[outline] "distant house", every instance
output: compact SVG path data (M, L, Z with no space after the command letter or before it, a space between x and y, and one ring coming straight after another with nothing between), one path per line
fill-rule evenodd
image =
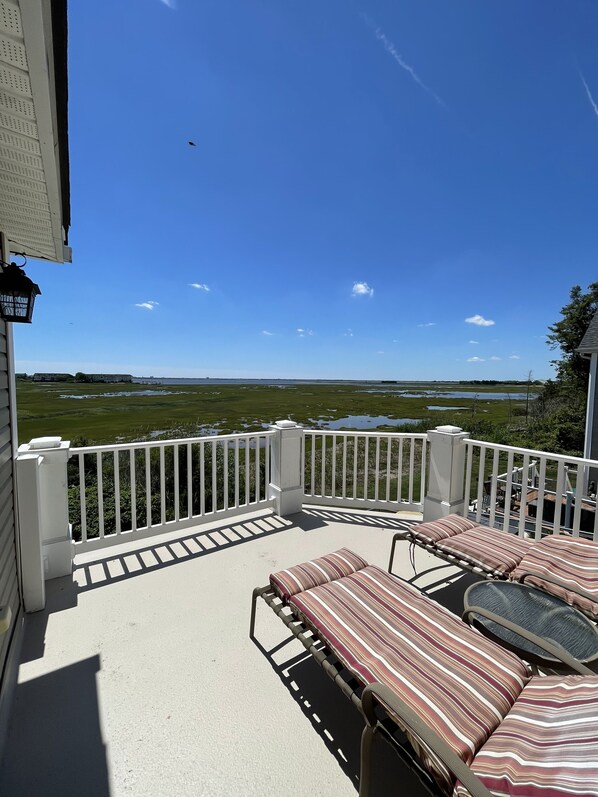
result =
M33 381L40 382L56 382L73 381L74 378L73 375L65 373L34 373L33 377Z
M596 388L596 383L598 375L598 312L596 312L577 350L579 354L590 359L590 363L584 448L584 458L598 460L598 392ZM595 481L596 473L591 472L590 479Z

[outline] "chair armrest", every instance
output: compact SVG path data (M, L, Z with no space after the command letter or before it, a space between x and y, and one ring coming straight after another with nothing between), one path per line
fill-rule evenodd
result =
M561 646L555 643L542 638L527 629L504 618L482 607L473 606L468 608L463 612L462 619L470 625L472 625L472 615L478 615L486 618L506 629L520 636L543 650L579 674L595 675L595 672L580 662Z
M366 686L361 696L363 713L367 722L371 727L375 727L378 721L375 713L376 701L397 718L401 728L410 731L420 739L464 785L472 797L492 797L492 794L466 764L455 753L435 731L422 721L420 717L386 685L376 682Z
M525 583L526 578L536 578L559 587L569 592L573 593L590 601L595 604L598 603L596 596L588 592L578 585L572 585L566 583L557 577L550 574L540 573L529 571L523 573L517 578L516 583ZM539 586L535 586L536 589L543 589Z

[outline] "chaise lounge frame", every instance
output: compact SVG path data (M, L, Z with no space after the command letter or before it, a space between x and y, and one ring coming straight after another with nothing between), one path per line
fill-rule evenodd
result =
M362 714L366 723L361 737L360 762L359 797L369 797L371 788L371 754L375 735L380 732L390 742L402 760L418 777L430 795L437 797L443 794L429 773L419 762L415 752L408 741L399 740L398 735L402 730L386 711L384 706L388 706L404 727L409 728L431 749L452 773L467 789L472 797L493 797L493 795L472 771L436 733L420 719L418 715L385 684L372 683L364 687L354 675L348 671L335 655L318 636L316 631L294 615L291 610L280 598L272 586L268 585L254 589L252 594L249 637L256 642L255 630L257 602L260 597L300 642L341 691ZM593 671L575 659L562 648L480 607L471 607L467 616L483 615L526 638L579 674L594 675Z

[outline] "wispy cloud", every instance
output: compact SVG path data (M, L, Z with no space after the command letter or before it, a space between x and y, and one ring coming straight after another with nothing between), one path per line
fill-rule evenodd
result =
M387 52L403 70L407 72L415 82L442 107L446 108L446 103L429 87L423 82L413 67L408 64L397 50L393 42L390 41L381 28L374 23L366 14L362 14L362 17L366 23L373 31L378 41L382 43Z
M313 336L314 334L313 330L301 328L297 328L296 332L299 337Z
M517 360L521 359L519 355L515 354L513 354L509 356L509 359L512 359Z
M155 301L145 301L147 302L136 303L135 306L138 307L149 310L153 310L159 303Z
M374 289L365 282L354 282L352 289L352 296L366 296L373 297L374 293Z
M598 106L595 101L593 97L586 81L583 75L580 70L579 74L587 95L589 101L595 115L598 117Z
M202 291L206 292L210 292L210 289L208 285L203 283L190 283L189 286Z
M266 330L262 330L262 332L261 334L265 336L273 336L274 334L273 332Z
M353 337L354 335L353 331L349 328L344 334L343 332L343 336L349 337Z
M479 345L479 341L475 340L469 340L469 344Z
M428 322L424 323L421 323L417 325L420 328L431 327L437 325L437 323L435 322Z
M177 0L160 0L161 3L166 6L172 10L176 10L177 6Z
M382 350L379 350L375 353L378 355L383 355L386 353Z
M501 359L501 357L495 356L491 356L489 359L492 361L500 361Z
M484 358L479 358L481 357L473 356L475 357L468 358L467 361L468 362L476 363L479 362L483 362L485 361Z
M495 324L495 321L485 319L481 314L476 314L472 316L465 319L465 322L468 323L480 326L490 326Z

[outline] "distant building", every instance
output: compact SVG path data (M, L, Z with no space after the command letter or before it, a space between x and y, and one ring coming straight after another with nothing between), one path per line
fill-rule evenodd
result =
M86 374L87 381L91 382L112 383L124 382L131 383L133 378L131 374Z
M73 381L75 376L65 373L34 373L33 377L33 381L40 382L56 382Z

